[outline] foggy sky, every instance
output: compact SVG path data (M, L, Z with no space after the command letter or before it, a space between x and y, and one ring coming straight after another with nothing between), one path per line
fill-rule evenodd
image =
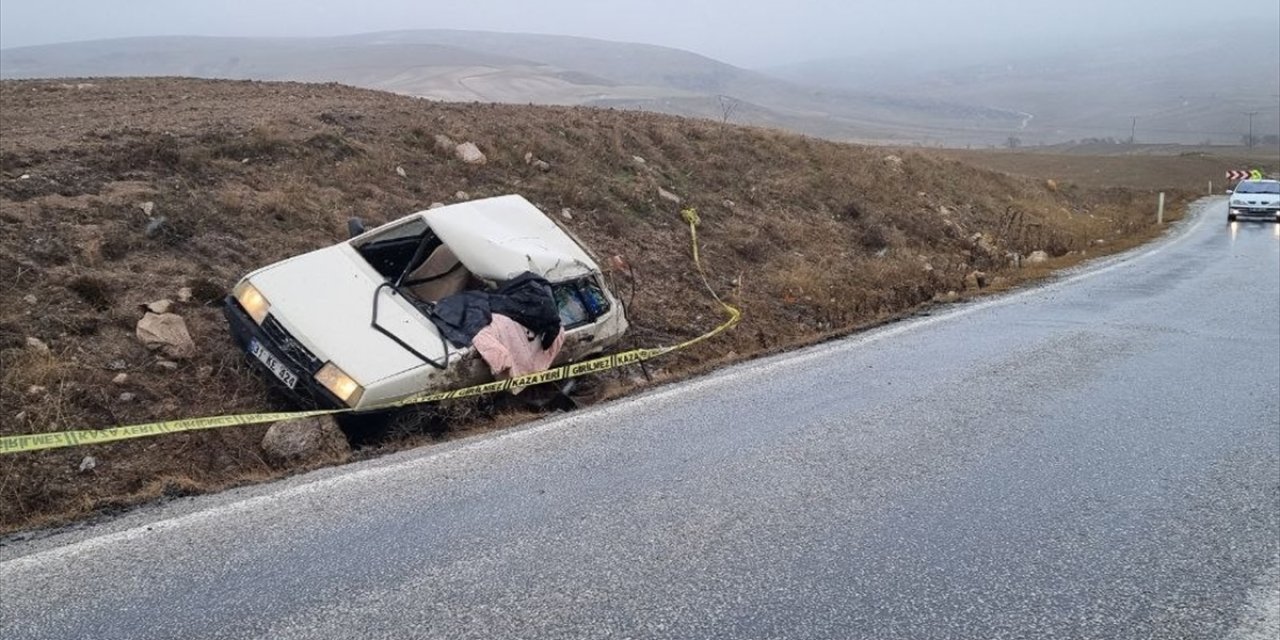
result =
M741 66L766 67L825 57L1025 44L1069 43L1096 37L1202 26L1229 33L1229 21L1245 19L1280 29L1280 4L1273 0L1234 0L1229 3L1183 0L807 0L767 2L752 0L376 0L361 2L351 0L0 0L0 48L106 38L157 35L279 36L324 36L388 30L448 28L569 35L670 46L689 50Z

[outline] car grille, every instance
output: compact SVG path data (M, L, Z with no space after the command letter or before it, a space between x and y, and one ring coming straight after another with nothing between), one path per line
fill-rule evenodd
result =
M287 332L274 317L268 315L260 326L271 340L275 348L281 351L283 356L290 360L296 365L302 367L309 373L316 373L323 364L320 360Z

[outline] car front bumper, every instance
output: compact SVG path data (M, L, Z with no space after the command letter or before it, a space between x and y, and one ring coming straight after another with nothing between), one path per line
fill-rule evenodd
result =
M1229 217L1237 219L1248 219L1271 220L1280 221L1280 209L1275 208L1245 207L1230 207L1228 211Z
M234 341L257 371L276 388L283 392L294 402L304 408L338 409L347 407L344 403L315 380L314 375L323 364L308 353L281 329L277 332L284 335L275 337L256 323L232 296L227 296L223 309ZM250 353L250 345L255 340L298 378L296 384L291 388L285 383L264 363ZM281 338L295 343L290 345L282 344Z

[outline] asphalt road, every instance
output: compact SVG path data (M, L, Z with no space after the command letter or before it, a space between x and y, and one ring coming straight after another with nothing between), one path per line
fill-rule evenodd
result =
M1221 198L1209 210L1157 245L1067 276L1053 284L894 325L859 337L732 369L693 382L519 429L134 514L113 523L0 547L0 637L46 638L1272 638L1280 610L1280 230L1274 224L1225 225Z

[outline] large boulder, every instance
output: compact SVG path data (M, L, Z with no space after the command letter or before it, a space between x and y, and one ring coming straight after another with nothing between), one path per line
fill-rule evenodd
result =
M136 324L136 336L147 348L160 351L170 358L180 359L191 357L195 352L195 346L183 318L175 314L147 312Z
M261 442L261 446L267 458L273 463L285 463L305 461L345 461L350 455L349 444L332 416L318 416L276 422L269 427Z

